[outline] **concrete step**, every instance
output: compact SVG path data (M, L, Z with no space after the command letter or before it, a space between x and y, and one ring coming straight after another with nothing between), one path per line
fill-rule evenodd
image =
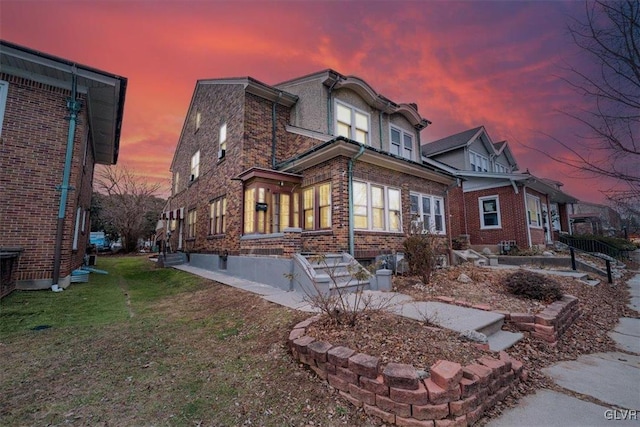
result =
M493 335L494 334L500 332L504 323L504 318L496 318L496 319L487 324L483 326L478 326L475 330L487 336Z
M489 347L491 351L500 351L505 350L516 344L518 342L523 338L523 333L514 333L512 332L499 330L492 334L487 336Z

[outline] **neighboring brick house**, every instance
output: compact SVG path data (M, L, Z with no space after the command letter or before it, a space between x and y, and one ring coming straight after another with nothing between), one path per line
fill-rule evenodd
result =
M12 278L18 282L2 290L4 294L10 292L15 284L20 289L44 289L56 284L63 288L69 284L72 271L82 265L89 237L89 213L95 164L113 165L117 161L127 79L5 41L0 41L0 200L0 220L2 231L0 235L0 248L3 258L20 253L19 265Z
M430 123L419 115L416 104L398 104L380 95L362 79L325 70L270 87L250 77L241 78L201 80L197 82L171 166L173 189L164 217L170 232L170 249L188 252L191 263L214 269L225 269L228 273L286 287L290 285L282 274L291 271L291 257L301 253L347 253L362 261L369 261L380 255L400 251L412 220L419 215L433 231L445 236L448 229L444 194L456 181L449 173L421 162L419 132Z
M462 184L450 191L449 211L451 218L451 235L455 238L461 235L467 235L471 245L479 248L499 245L510 248L514 244L521 248L546 245L554 240L554 232L570 232L567 206L578 201L560 190L561 183L535 177L528 172L518 173L518 165L506 141L493 142L484 127L480 126L424 145L421 150L426 163L444 168L462 180Z

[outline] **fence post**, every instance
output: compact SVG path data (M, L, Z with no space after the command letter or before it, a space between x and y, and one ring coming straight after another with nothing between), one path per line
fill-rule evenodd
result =
M575 252L573 247L570 247L570 251L571 259L572 270L576 271L577 270L576 265L575 256Z
M604 260L606 261L607 275L608 279L608 283L613 283L612 276L611 268L611 264L610 260Z

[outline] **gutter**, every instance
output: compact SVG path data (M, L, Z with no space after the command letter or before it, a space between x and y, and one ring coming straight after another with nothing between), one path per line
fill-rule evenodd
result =
M66 210L66 205L68 196L70 176L72 163L73 147L78 113L83 105L76 99L77 93L77 71L74 64L71 71L72 75L72 80L71 97L67 99L67 108L69 112L68 120L69 120L67 144L62 185L57 187L61 192L57 222L55 245L52 283L52 287L58 285L59 281L63 234L64 221Z
M365 150L365 146L361 144L358 153L353 157L349 159L348 166L348 187L349 201L348 199L349 208L348 206L349 212L349 254L354 258L354 221L353 204L354 200L353 195L353 166L355 161L363 154Z

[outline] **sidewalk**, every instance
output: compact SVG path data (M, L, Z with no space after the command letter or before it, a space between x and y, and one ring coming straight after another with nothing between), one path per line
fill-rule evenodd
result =
M551 390L541 390L522 399L517 406L506 411L498 418L491 421L488 425L492 427L513 426L597 426L608 425L612 423L626 425L640 425L640 319L628 318L621 318L619 324L610 335L621 351L584 355L573 361L563 361L543 370L558 385L568 390L582 395L581 399ZM634 296L629 306L637 310L640 296L640 274L636 274L627 284ZM593 399L601 404L592 403Z
M494 351L504 350L510 347L522 338L522 334L509 332L501 330L504 320L504 315L492 312L437 302L414 301L410 296L394 292L364 291L366 299L371 299L371 306L380 307L399 315L419 321L428 321L441 327L463 333L474 331L485 335L490 349ZM187 265L175 265L174 268L234 287L260 295L267 300L289 308L311 313L319 311L309 304L306 297L302 292L286 291L266 285ZM351 307L357 303L353 295L346 295Z

